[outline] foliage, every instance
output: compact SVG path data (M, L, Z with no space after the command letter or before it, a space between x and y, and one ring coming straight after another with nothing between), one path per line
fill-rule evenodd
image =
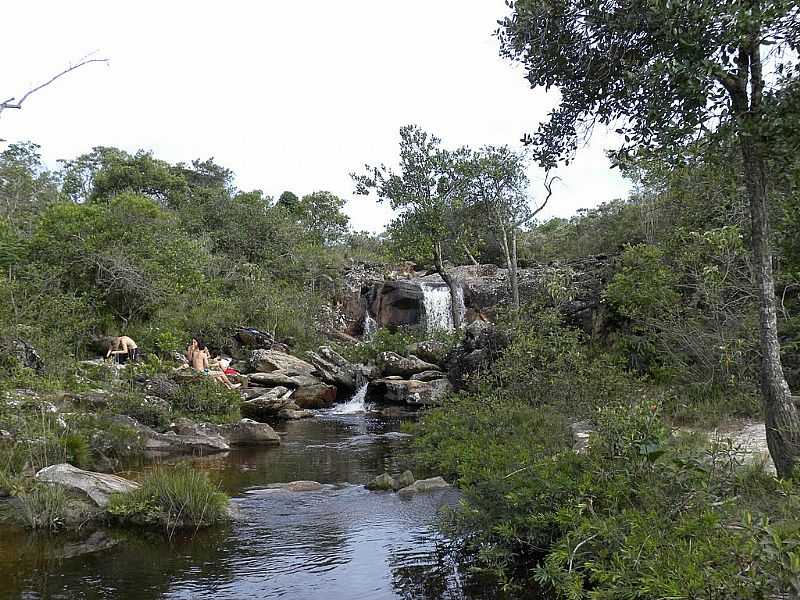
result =
M172 406L176 412L197 420L221 423L239 420L239 406L241 399L237 392L230 390L206 377L201 377L194 381L184 382L179 386L177 394L172 400Z
M37 484L30 490L18 496L18 510L24 524L31 529L59 530L66 524L64 516L68 506L68 501L66 493L63 487L43 484Z
M139 525L163 527L170 535L178 528L198 528L210 526L227 519L228 497L213 484L205 473L193 468L189 464L183 463L169 468L157 467L147 473L141 483L139 488L129 493L112 495L108 507L108 512L123 522L129 522Z
M115 413L129 416L139 422L158 431L163 431L167 429L171 422L171 415L167 408L163 407L161 403L148 401L144 395L134 392L118 392L112 397L110 408Z
M393 331L387 328L379 328L369 340L361 341L354 345L343 345L336 348L349 361L359 363L366 363L375 360L380 353L387 352L392 352L406 357L409 353L408 347L415 343L430 340L443 342L446 346L451 347L457 343L459 334L444 331L426 332L416 327L397 328Z

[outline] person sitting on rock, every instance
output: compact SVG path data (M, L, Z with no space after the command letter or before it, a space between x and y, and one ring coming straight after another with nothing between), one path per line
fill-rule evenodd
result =
M127 361L138 362L140 356L140 352L138 346L134 340L127 336L118 336L113 339L106 354L106 359L113 356L121 364L125 364Z
M192 354L192 368L197 372L212 377L216 382L224 385L229 389L239 388L241 384L232 384L223 371L215 369L211 370L210 359L210 353L207 347L201 342L197 342L197 348Z

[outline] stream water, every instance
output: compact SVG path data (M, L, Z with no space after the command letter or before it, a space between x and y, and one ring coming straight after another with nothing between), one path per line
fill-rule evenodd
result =
M290 598L294 600L341 600L399 598L449 599L487 596L466 590L451 543L437 532L435 525L439 509L458 500L453 489L405 498L393 493L367 491L362 484L384 471L397 472L406 466L410 437L400 432L400 418L384 418L373 413L337 414L329 411L316 418L282 425L283 444L278 448L237 450L224 455L197 460L198 466L207 470L232 498L241 515L233 524L170 539L159 533L110 531L109 535L120 542L107 550L65 558L77 553L71 539L0 529L0 598L37 599L197 599ZM321 492L291 492L266 488L269 483L312 480L325 484Z

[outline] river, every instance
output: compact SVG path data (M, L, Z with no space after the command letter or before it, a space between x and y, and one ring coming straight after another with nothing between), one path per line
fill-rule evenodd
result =
M396 473L408 465L410 436L400 431L401 419L371 414L337 415L327 411L312 419L287 423L275 428L284 434L281 447L262 449L238 449L224 455L195 460L232 498L241 515L231 524L169 539L163 534L111 530L107 537L120 542L106 550L76 556L75 536L50 536L0 528L0 598L47 599L204 599L285 598L295 600L344 600L406 598L444 599L486 596L466 590L452 543L436 531L438 511L458 500L455 490L442 490L405 499L391 492L368 492L362 485L385 470ZM291 492L267 488L267 484L312 479L325 485L319 492Z

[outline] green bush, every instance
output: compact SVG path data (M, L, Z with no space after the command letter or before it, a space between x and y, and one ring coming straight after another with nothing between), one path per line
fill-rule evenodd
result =
M228 497L213 484L205 473L194 469L191 465L183 463L173 467L158 467L146 474L139 488L129 493L112 495L108 507L108 512L123 522L128 522L140 525L162 527L169 533L181 528L197 528L209 526L224 520L228 517Z
M441 341L449 347L454 346L461 337L461 332L449 332L443 331L427 332L417 327L402 327L395 330L380 328L373 334L372 338L354 345L341 346L336 349L346 358L352 362L363 363L374 361L381 352L393 352L403 356L408 356L407 347L412 344L428 340Z
M175 411L193 419L219 423L235 421L240 417L239 408L241 401L241 397L236 391L230 390L206 377L202 377L196 380L181 383L177 394L172 400L172 404Z
M136 392L118 392L113 395L110 405L110 410L116 413L128 416L147 426L159 431L163 431L167 429L171 422L171 415L169 409L156 402L149 401L144 395Z

